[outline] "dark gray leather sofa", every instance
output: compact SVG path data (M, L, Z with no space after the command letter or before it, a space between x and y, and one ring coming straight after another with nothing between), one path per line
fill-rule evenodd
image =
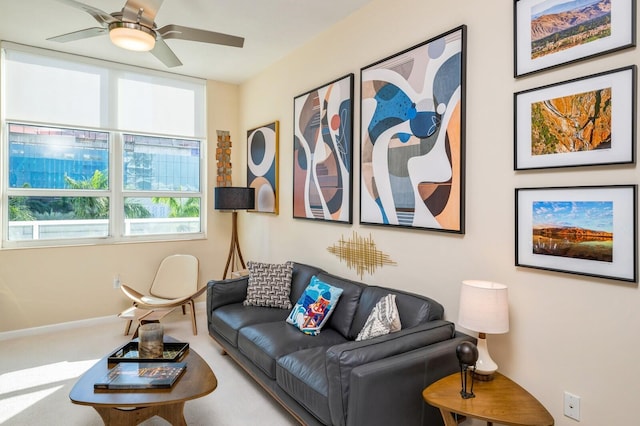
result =
M382 287L370 286L341 278L309 265L294 263L290 300L294 305L314 275L328 284L342 288L343 292L335 309L319 335L310 337L285 321L290 310L242 305L247 293L248 277L208 282L207 287L207 310L209 334L223 349L234 360L301 423L311 425L423 425L434 426L443 424L439 411L424 402L421 393L428 384L459 370L455 350L460 341L474 339L455 331L453 323L443 320L443 306L429 298ZM364 341L354 340L378 300L389 293L395 294L402 325L402 331Z

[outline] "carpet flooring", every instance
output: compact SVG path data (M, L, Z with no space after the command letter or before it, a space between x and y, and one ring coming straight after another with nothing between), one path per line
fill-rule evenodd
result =
M125 321L114 316L113 320L108 319L87 325L63 327L44 327L42 332L29 333L0 341L0 425L95 426L103 424L97 412L91 407L73 404L67 396L79 376L110 351L127 342L132 336L123 336ZM229 358L221 354L220 347L208 336L204 306L197 306L198 336L193 336L189 315L183 316L179 308L162 320L165 333L179 340L188 342L212 368L218 380L218 386L214 393L185 403L184 415L188 425L205 426L209 425L226 426L256 425L271 426L288 426L297 424L292 417ZM165 420L155 417L142 423L143 426L169 425Z

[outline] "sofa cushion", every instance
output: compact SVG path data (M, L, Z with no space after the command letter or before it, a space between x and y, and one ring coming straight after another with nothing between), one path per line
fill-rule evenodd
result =
M300 297L287 319L287 323L294 325L304 333L310 335L318 335L336 307L343 290L340 288L332 286L320 280L314 276L302 295Z
M328 387L325 363L326 346L297 351L283 356L278 359L276 367L276 379L279 386L286 392L294 398L324 424L331 424L331 419L328 402Z
M322 269L308 265L294 262L293 268L290 299L293 305L300 297L310 282L310 281L313 276L323 272Z
M355 332L350 332L355 314L358 308L359 300L363 289L366 285L349 280L333 275L325 273L319 273L318 278L332 286L344 289L334 312L328 322L327 326L336 330L348 339L354 340L364 323L364 321Z
M401 330L401 324L397 307L395 301L397 295L389 294L379 300L373 309L361 331L356 338L356 341L365 340L395 332Z
M223 306L209 313L210 316L209 321L213 329L233 346L237 348L238 331L242 328L249 325L268 322L285 321L289 312L289 310L272 308L249 306L244 306L241 302Z
M286 309L291 309L290 293L292 276L293 263L289 261L283 264L274 264L250 261L247 264L249 272L247 291L247 295L243 305L248 306L259 306L272 307Z
M268 376L272 379L276 379L276 361L282 356L303 349L322 346L331 346L339 343L343 343L347 340L338 333L330 329L316 336L307 335L288 324L284 321L251 325L241 329L238 335L238 349Z
M443 319L444 309L442 305L434 300L425 296L410 293L376 286L368 286L363 289L355 315L350 333L354 339L363 327L375 305L381 298L388 294L392 294L396 295L396 305L398 309L403 330L435 320Z

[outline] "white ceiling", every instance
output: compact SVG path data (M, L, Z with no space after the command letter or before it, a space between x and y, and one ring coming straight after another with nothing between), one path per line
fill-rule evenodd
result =
M159 28L169 23L245 37L244 48L238 48L172 39L166 42L184 65L173 68L167 68L149 52L130 52L112 45L107 35L65 43L46 41L49 37L97 26L95 19L85 12L54 0L0 0L0 40L72 53L191 76L232 83L240 83L251 77L321 33L372 0L165 0L156 17L156 23ZM126 0L77 0L110 13L121 10Z

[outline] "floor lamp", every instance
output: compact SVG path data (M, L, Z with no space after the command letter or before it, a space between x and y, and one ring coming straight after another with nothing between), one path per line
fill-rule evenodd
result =
M243 270L246 268L242 255L239 243L237 224L237 210L247 210L255 208L255 192L254 188L237 187L215 187L214 192L215 210L232 211L232 234L229 252L222 279L226 279L231 265L231 273L236 269L236 258L238 258Z

